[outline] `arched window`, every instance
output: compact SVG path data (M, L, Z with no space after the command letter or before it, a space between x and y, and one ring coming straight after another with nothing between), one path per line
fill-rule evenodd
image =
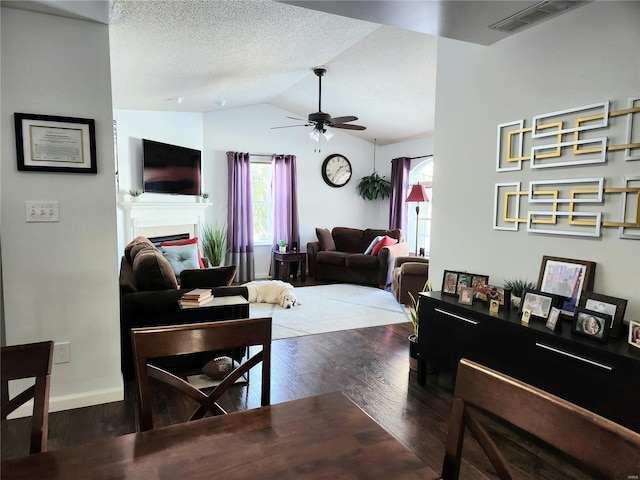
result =
M420 247L424 249L425 256L428 256L430 250L432 199L433 161L433 155L428 157L412 166L409 176L409 185L420 184L424 185L430 202L420 204L419 216L417 224L418 226L418 255ZM413 251L416 235L416 213L414 205L410 205L408 213L408 232L406 237Z

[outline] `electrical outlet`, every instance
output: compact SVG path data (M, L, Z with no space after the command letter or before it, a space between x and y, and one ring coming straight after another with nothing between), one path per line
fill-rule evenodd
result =
M56 343L54 347L54 363L58 364L63 363L67 363L71 361L70 354L70 342L65 342L63 343Z

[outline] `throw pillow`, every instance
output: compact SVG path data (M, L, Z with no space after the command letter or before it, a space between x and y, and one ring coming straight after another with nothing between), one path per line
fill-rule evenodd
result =
M146 248L150 248L155 249L155 247L151 241L145 237L139 236L131 240L124 250L124 254L127 260L131 263L133 263L136 254L140 251Z
M163 255L169 262L176 276L179 276L183 270L194 269L200 269L197 257L197 245L193 244L188 245L174 246L160 246Z
M169 241L162 242L160 245L161 247L168 246L177 246L193 244L197 245L197 255L199 266L199 268L206 268L202 260L202 256L200 252L199 246L199 242L198 237L193 237L195 238L181 240Z
M336 249L335 243L332 236L330 231L327 229L316 228L316 234L319 241L320 242L320 246L323 251L335 251Z
M372 255L377 255L382 248L386 246L393 245L397 243L397 240L393 238L386 236L384 236L374 247L372 251Z
M136 285L139 291L147 291L160 290L177 289L177 282L176 277L170 264L166 258L158 251L154 248L141 251L136 257L133 263L133 269Z
M367 248L364 252L365 255L367 255L371 254L374 247L384 236L380 235L375 237Z

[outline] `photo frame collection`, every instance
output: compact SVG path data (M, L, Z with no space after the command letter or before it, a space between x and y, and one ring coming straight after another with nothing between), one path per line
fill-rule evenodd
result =
M543 319L548 330L559 331L561 319L571 320L571 332L605 344L610 337L615 338L620 335L628 300L597 293L593 291L596 262L544 255L542 260L536 289L525 290L518 311L523 323L528 324L530 319ZM443 275L442 294L458 297L458 303L472 305L474 300L489 304L490 314L497 315L497 308L510 305L511 289L489 284L489 276L461 271L445 270ZM629 322L628 343L634 347L640 349L640 322Z

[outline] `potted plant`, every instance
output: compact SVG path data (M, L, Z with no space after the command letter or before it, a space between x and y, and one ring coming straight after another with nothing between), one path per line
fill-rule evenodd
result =
M287 248L288 244L285 240L279 240L278 243L279 248L279 252L284 253L285 253Z
M142 194L143 193L142 190L138 189L131 189L129 190L128 191L128 195L129 194L131 198L130 198L132 202L138 201L138 199Z
M535 289L535 284L524 279L517 278L505 281L503 285L505 289L511 289L511 302L514 307L520 307L521 298L525 291L529 289Z
M226 226L218 227L217 223L213 227L205 224L202 228L202 234L201 241L204 255L207 257L212 267L221 266L224 261L227 250L227 230Z
M391 188L391 183L378 175L378 174L375 170L371 175L361 178L357 186L357 190L359 195L366 200L372 201L374 200L386 198L390 196Z
M207 203L209 202L209 198L210 194L206 192L203 192L201 195L201 200L203 203Z
M412 305L408 307L411 321L415 332L408 337L409 342L410 364L410 370L417 370L418 354L419 319L418 312L420 298L416 299L410 291L409 294L411 298ZM432 286L429 280L427 280L424 285L422 291L424 292L428 292L432 291Z

